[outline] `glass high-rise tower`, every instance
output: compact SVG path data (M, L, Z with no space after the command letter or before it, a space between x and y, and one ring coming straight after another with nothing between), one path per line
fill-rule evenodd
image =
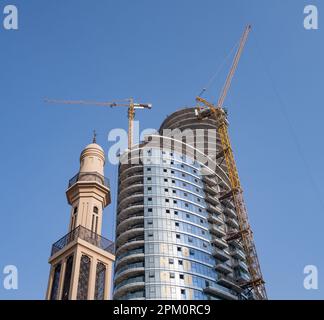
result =
M249 280L250 276L243 247L238 239L226 240L226 235L240 230L234 205L229 195L230 185L225 162L219 157L221 144L216 135L216 121L211 119L197 120L194 108L187 108L175 112L164 121L158 134L152 135L144 142L121 156L119 168L116 239L116 260L114 274L114 299L226 299L230 300L243 299L253 299L253 293L246 292L240 284Z

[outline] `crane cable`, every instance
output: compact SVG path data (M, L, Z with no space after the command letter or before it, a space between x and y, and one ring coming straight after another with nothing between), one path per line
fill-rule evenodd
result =
M261 51L257 37L255 37L256 46L260 61L264 69L264 71L272 87L273 92L276 97L278 101L278 105L280 110L289 130L300 158L305 168L308 175L309 182L311 186L317 195L320 206L324 209L324 203L320 189L316 182L308 161L307 160L304 152L295 129L290 119L287 109L286 105L280 94L276 85L273 77L265 62L266 61Z
M226 63L233 54L235 50L239 46L240 42L239 40L232 48L230 51L223 60L216 71L210 79L206 86L204 87L203 88L198 96L198 97L202 97L206 91L208 91L224 67Z

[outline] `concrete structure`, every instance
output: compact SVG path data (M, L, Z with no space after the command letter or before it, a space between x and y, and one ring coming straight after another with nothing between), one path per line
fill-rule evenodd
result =
M101 236L103 209L111 203L109 182L104 176L104 172L105 158L103 149L96 143L94 138L93 143L87 146L82 152L80 158L80 169L78 174L70 180L66 193L68 202L71 206L71 214L68 234L53 244L49 262L51 266L46 299L51 300L109 300L111 291L112 266L115 259L114 252L114 243Z
M116 241L116 260L114 274L114 299L225 299L232 300L254 298L240 287L241 283L250 279L243 248L238 240L226 241L226 235L236 233L239 228L234 205L230 198L226 197L230 189L230 184L225 163L220 160L218 151L221 144L216 135L216 120L197 120L194 108L187 108L174 113L165 120L160 129L160 135L152 135L143 143L121 156L119 170Z

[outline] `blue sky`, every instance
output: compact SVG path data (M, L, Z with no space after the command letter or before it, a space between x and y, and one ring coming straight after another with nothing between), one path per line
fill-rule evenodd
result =
M107 1L73 0L65 1L1 1L0 8L6 4L17 4L19 12L19 31L5 31L0 24L1 57L0 86L1 90L0 101L1 181L0 284L3 280L2 269L9 264L17 265L19 273L19 289L15 291L4 290L0 285L0 299L44 299L49 269L47 262L51 245L68 231L69 209L65 196L67 181L78 171L78 158L82 148L90 141L94 127L98 133L98 141L107 152L111 144L107 140L108 132L114 128L127 128L126 110L85 107L45 105L42 98L111 100L133 96L140 101L154 103L154 109L136 113L142 129L158 127L165 117L181 107L193 105L195 97L209 80L237 41L245 25L251 22L253 29L225 105L229 107L230 133L243 186L261 265L267 285L268 294L271 299L319 299L324 297L323 226L324 222L323 149L323 66L324 47L321 14L324 10L323 2L312 0L247 0ZM320 14L319 31L306 31L303 27L303 10L306 4L317 4ZM310 264L319 267L319 290L309 292L303 288L303 268ZM229 66L228 61L205 96L212 100L217 98ZM106 210L104 233L109 239L114 237L114 204ZM106 175L111 181L113 196L115 202L117 167L107 164Z

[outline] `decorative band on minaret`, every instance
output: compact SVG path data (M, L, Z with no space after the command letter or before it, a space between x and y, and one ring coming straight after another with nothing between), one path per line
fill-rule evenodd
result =
M51 266L46 299L51 300L110 300L111 285L112 265L115 259L113 242L101 236L103 209L111 203L109 181L104 175L105 156L103 150L96 142L95 137L93 143L88 145L82 152L80 158L80 171L69 182L66 194L68 202L71 206L70 220L68 233L62 238L53 244L49 262Z

